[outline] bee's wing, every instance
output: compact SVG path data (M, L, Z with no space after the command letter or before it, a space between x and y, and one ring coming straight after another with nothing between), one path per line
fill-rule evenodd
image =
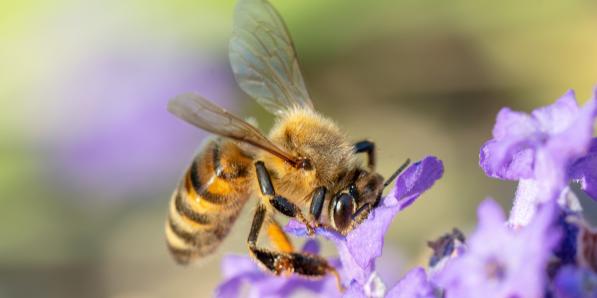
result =
M301 107L313 109L313 105L311 101L301 74L294 46L283 20L267 0L240 0L236 7L233 36L230 41L229 48L229 55L233 71L236 79L241 88L248 94L256 99L259 104L274 114L279 114L293 107Z
M194 93L186 93L173 98L168 105L168 110L175 115L193 125L210 132L239 141L247 143L269 152L295 165L297 159L293 155L286 152L273 143L266 137L255 127L227 111L223 108Z

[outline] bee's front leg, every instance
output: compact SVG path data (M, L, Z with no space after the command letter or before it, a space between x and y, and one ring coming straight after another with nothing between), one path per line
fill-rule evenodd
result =
M352 216L351 226L347 229L347 231L351 231L363 222L369 215L373 209L372 205L368 203L358 208Z
M268 249L257 246L257 241L263 224L266 220L267 214L267 208L260 202L255 213L247 242L251 256L259 262L266 269L276 275L297 273L297 274L309 277L319 278L323 277L327 274L332 274L336 279L340 291L344 291L341 283L339 275L335 268L328 263L326 259L317 255L308 253L300 253L289 251L282 252Z
M314 228L305 217L302 213L301 209L283 196L276 195L269 173L262 161L257 161L255 164L257 177L260 187L261 193L277 211L289 217L297 219L306 225L309 236L314 234Z

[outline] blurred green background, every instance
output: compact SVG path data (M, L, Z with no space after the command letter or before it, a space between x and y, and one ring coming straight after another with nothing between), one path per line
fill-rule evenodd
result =
M248 206L233 232L216 255L188 268L175 266L164 245L163 227L169 196L205 134L172 117L165 109L168 98L193 89L243 116L256 116L263 129L269 128L273 118L241 92L234 81L227 58L227 43L231 30L234 1L146 1L134 0L80 1L60 0L56 1L2 1L0 9L0 297L208 297L219 280L219 261L225 252L244 252L252 206ZM389 175L406 157L417 159L432 153L445 161L445 177L417 203L397 217L387 238L385 252L396 260L390 269L402 273L409 265L422 264L428 252L424 243L457 226L468 232L474 225L476 204L489 195L499 200L508 209L516 184L488 179L478 166L478 149L490 136L496 113L504 105L525 111L552 102L570 88L576 89L580 103L589 98L597 81L597 1L419 1L274 0L295 41L306 82L318 110L338 121L354 139L370 138L378 143L381 174Z

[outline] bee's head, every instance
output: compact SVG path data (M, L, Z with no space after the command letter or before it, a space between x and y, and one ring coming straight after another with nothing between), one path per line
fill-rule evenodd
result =
M347 233L353 226L352 223L356 216L362 212L367 208L371 209L379 204L384 186L384 181L382 176L375 172L369 172L365 170L357 170L352 180L347 187L336 193L332 198L329 205L330 220L333 227L343 234Z
M382 193L385 187L389 185L409 164L411 160L408 160L384 182L384 178L379 174L375 172L361 169L356 170L348 182L346 187L335 194L332 198L329 205L329 216L332 226L338 231L343 234L347 233L356 226L353 222L357 224L362 220L364 220L370 211L374 208L378 206L381 201Z

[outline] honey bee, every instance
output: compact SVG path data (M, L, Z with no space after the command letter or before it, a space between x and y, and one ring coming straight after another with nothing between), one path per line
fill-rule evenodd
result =
M264 268L275 274L293 273L309 277L321 277L327 274L338 276L334 269L324 258L312 254L295 252L293 246L275 218L277 213L303 222L312 236L315 227L324 226L345 235L359 224L380 202L383 189L407 165L408 161L385 182L382 176L375 171L375 145L371 141L350 142L338 125L315 110L303 80L292 40L280 15L266 0L240 0L236 7L233 34L229 46L229 56L235 78L242 89L267 110L277 116L277 121L267 137L254 126L195 93L180 94L169 102L168 110L178 117L195 126L219 136L208 141L189 167L171 198L165 230L168 248L177 262L185 264L214 252L228 233L243 206L252 195L258 199L247 242L250 255ZM259 235L264 228L275 248L269 249L258 244ZM368 154L368 162L365 166L357 156L360 152Z

